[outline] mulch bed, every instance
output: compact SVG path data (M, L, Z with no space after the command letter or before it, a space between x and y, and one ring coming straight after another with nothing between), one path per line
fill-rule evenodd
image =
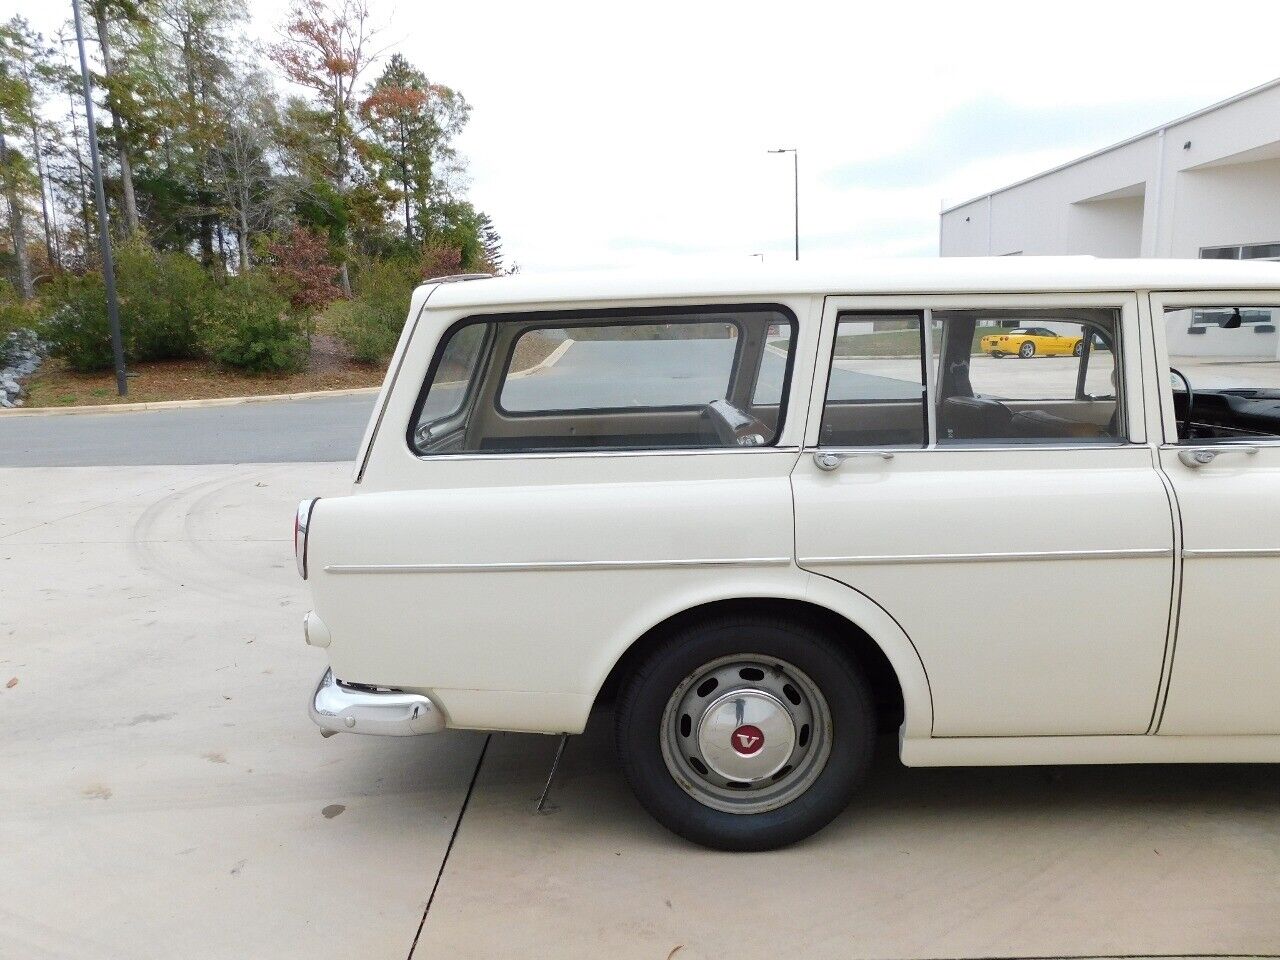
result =
M48 360L26 384L25 408L88 405L251 396L371 387L381 385L386 368L356 363L351 360L344 346L334 337L317 333L312 340L311 356L307 369L295 374L250 375L220 368L201 361L164 361L132 364L129 368L128 397L117 397L113 371L85 374L70 372L60 360Z

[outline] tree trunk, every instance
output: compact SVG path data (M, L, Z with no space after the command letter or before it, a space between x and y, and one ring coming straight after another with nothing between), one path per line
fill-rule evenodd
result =
M46 177L38 131L38 124L33 121L32 128L33 147L36 161L36 170L40 185L41 195L41 209L47 257L50 267L54 268L60 266L55 255L55 241L50 219L49 205L45 187Z
M412 240L410 201L409 191L410 191L407 154L407 135L405 122L402 115L398 123L400 135L400 163L402 179L403 199L405 218L405 235L407 242Z
M252 268L249 244L249 235L247 219L247 208L248 200L245 196L239 210L239 226L238 237L240 261L240 273L244 274Z
M49 205L45 187L46 179L45 166L42 154L39 119L33 110L30 128L35 165L41 193L41 210L47 258L50 268L58 266L55 256L55 244L50 222ZM24 82L31 90L35 89L30 73L30 65L24 62L21 67L21 74ZM52 192L52 184L50 184L50 195Z
M5 192L10 214L10 229L17 265L20 296L26 301L33 297L33 287L26 239L23 208L18 193L16 184L10 178L7 183ZM4 133L0 127L0 167L7 167L9 159L9 155Z
M89 215L88 196L84 172L84 165L79 130L79 125L75 109L76 98L74 93L69 93L70 116L75 147L77 176L79 185L79 191L80 209L84 234L82 246L82 251L85 263L89 262L91 246L91 227Z
M112 131L119 155L121 174L122 195L127 233L131 236L139 231L140 225L134 188L131 163L128 151L128 139L124 129L122 118L110 105L109 99L108 106L112 116ZM108 28L103 4L94 4L94 15L98 37L103 59L103 74L109 84L113 74Z

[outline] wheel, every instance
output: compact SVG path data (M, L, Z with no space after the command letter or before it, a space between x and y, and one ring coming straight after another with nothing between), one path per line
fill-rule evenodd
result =
M1006 355L1002 352L998 351L992 351L991 356L996 359L1002 358Z
M875 720L868 686L853 661L821 632L793 622L763 618L737 618L698 625L675 634L649 653L624 681L615 710L616 745L623 772L638 800L655 819L677 834L707 847L734 851L764 850L784 846L817 832L841 812L869 765L875 737Z
M1075 357L1080 357L1083 353L1083 340L1078 340L1073 347L1072 355Z
M1026 359L1033 357L1035 354L1035 347L1034 343L1030 341L1025 341L1020 347L1018 353L1021 358Z

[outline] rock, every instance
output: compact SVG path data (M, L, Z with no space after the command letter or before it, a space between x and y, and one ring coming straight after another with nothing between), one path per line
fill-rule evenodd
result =
M0 384L0 407L9 408L20 405L20 399L24 392L22 382L38 370L45 356L45 349L34 332L30 330L16 330L0 340Z

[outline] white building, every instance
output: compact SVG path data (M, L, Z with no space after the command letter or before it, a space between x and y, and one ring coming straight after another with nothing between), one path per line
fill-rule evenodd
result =
M951 208L941 213L940 250L942 256L1088 254L1104 257L1206 257L1280 260L1280 83L1279 79L1110 147Z

